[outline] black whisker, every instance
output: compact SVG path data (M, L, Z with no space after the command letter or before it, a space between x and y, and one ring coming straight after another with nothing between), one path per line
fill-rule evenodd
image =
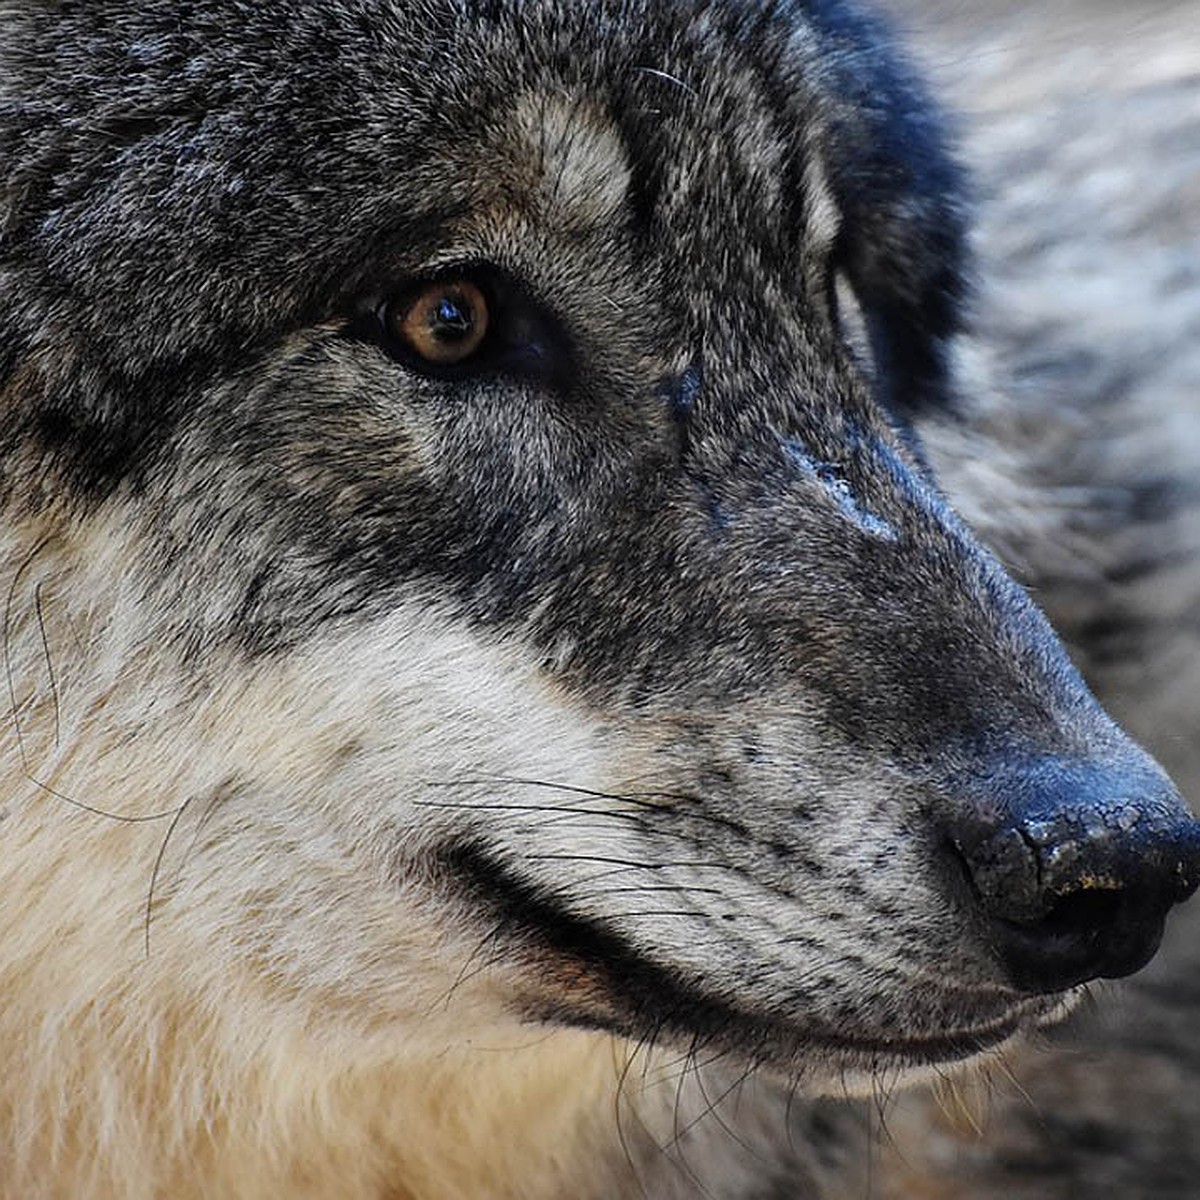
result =
M499 785L542 788L592 798L627 804L667 816L674 812L673 805L687 805L687 816L741 833L741 827L735 822L705 809L701 798L691 794L654 790L631 794L610 792L557 782L530 778L496 775L492 776L465 776L452 780L426 781L423 786L450 788L475 785Z
M9 586L4 610L2 634L6 675L10 706L19 753L24 771L28 774L29 768L20 716L20 707L16 693L15 674L12 661L10 636L16 595L21 580L36 558L49 543L49 536L37 542L15 572Z
M61 715L59 694L47 635L42 602L42 584L39 580L34 589L35 614L37 618L48 680L50 688L54 713L54 743L56 750L61 744Z
M43 792L79 811L124 824L136 824L156 822L170 818L176 814L177 810L173 808L152 813L132 815L102 809L67 795L48 785L30 773L25 771L26 780Z
M438 1007L447 1008L456 991L466 982L488 969L496 960L499 940L507 927L511 924L511 918L505 915L493 925L466 957L456 977L444 994L434 1001L428 1011L432 1014ZM478 961L485 947L490 945L492 950L483 962Z
M23 773L28 781L44 793L82 812L123 823L135 824L163 820L172 816L177 811L173 809L147 814L132 815L105 810L62 793L33 774L25 745L11 649L11 634L16 596L21 579L50 541L47 537L40 540L23 560L14 575L7 593L0 636L3 643L6 681L13 724ZM55 746L59 745L61 725L57 684L53 671L43 618L39 583L35 588L35 610L41 629L42 642L53 695L55 718Z
M150 955L150 928L155 890L157 882L169 842L191 800L190 796L177 809L165 833L154 862L148 892L145 912L144 933L144 954L147 959Z
M524 856L525 861L587 862L615 866L627 869L658 871L677 868L713 868L715 864L709 861L697 860L669 860L650 863L600 855L580 854L573 854L562 852L544 852Z

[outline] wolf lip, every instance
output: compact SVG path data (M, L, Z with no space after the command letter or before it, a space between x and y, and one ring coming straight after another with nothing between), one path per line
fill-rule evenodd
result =
M965 1060L999 1046L1020 1034L1056 1018L1068 1004L1061 996L1052 998L1040 997L1018 1004L1001 1016L985 1023L970 1024L925 1036L897 1038L873 1038L850 1035L808 1036L806 1040L829 1050L865 1054L877 1054L907 1065L931 1065Z
M541 1022L596 1029L635 1039L682 1037L728 1048L761 1062L782 1065L803 1059L805 1049L817 1049L858 1066L918 1066L960 1062L992 1049L1063 1010L1063 996L1018 998L989 1019L972 1021L924 1035L898 1037L855 1033L742 1010L709 995L677 973L646 958L611 929L569 912L513 871L485 846L463 841L443 849L438 860L488 908L506 930L526 938L545 990L535 986L520 1003L525 1017ZM979 1006L979 999L964 991L958 1001L964 1011Z

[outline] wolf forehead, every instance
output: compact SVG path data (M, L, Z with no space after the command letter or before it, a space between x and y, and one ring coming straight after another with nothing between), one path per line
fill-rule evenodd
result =
M957 174L929 103L870 20L831 0L753 5L561 3L529 4L263 4L227 13L222 3L60 6L32 4L5 16L0 89L0 266L20 276L31 301L5 316L5 372L27 351L64 338L115 381L243 350L286 329L328 318L364 282L427 269L466 221L513 208L656 249L683 281L706 277L715 296L725 281L710 246L736 228L743 247L798 273L828 239L866 302L928 340L951 331L961 283L962 233ZM501 257L512 228L501 224L477 248Z

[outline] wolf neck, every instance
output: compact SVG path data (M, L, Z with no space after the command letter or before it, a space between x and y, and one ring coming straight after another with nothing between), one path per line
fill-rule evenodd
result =
M0 1195L6 1200L77 1196L101 1200L191 1200L202 1196L430 1200L580 1195L577 1164L599 1156L621 1166L615 1129L587 1131L584 1108L610 1113L619 1066L606 1039L561 1033L524 1049L447 1055L436 1062L343 1066L291 1038L266 1057L235 1064L220 1061L194 1039L205 1018L196 1012L160 1016L138 1026L115 1005L55 1018L69 1025L76 1053L69 1070L48 1074L36 1062L36 1038L28 1038L29 1060L6 1064L7 1086L14 1094L0 1100L4 1128L41 1127L36 1134L18 1137L22 1160L0 1164Z
M763 1110L739 1091L737 1111L706 1115L713 1100L731 1095L728 1079L708 1079L677 1049L648 1054L618 1037L566 1030L519 1029L421 1057L408 1030L400 1052L386 1029L358 1037L276 995L264 996L259 980L232 971L205 992L186 982L187 964L154 948L139 971L110 949L121 937L111 921L99 921L82 940L77 929L61 928L55 961L19 961L8 941L0 968L0 1043L4 1067L0 1093L0 1200L197 1200L218 1196L233 1200L564 1200L597 1200L644 1194L664 1200L695 1196L695 1175L717 1183L759 1170L773 1156L761 1145L739 1164L743 1132L733 1131L738 1117L761 1129ZM28 905L55 907L53 894L26 889L26 909L9 915L42 926Z

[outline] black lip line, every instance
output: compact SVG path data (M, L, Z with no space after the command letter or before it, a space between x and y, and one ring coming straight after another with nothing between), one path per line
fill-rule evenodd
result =
M1049 1015L1062 1001L1062 997L1032 996L1008 1014L977 1029L914 1039L877 1040L806 1031L774 1019L750 1015L698 991L680 973L646 960L619 933L564 910L535 885L515 874L477 841L458 841L443 847L436 859L490 909L502 928L525 931L555 956L585 963L620 1009L620 1015L543 1003L532 1005L527 1015L540 1020L602 1030L627 1037L676 1032L698 1045L724 1043L764 1062L792 1058L806 1045L849 1055L887 1056L894 1064L929 1065L971 1058L1011 1038L1028 1021Z

